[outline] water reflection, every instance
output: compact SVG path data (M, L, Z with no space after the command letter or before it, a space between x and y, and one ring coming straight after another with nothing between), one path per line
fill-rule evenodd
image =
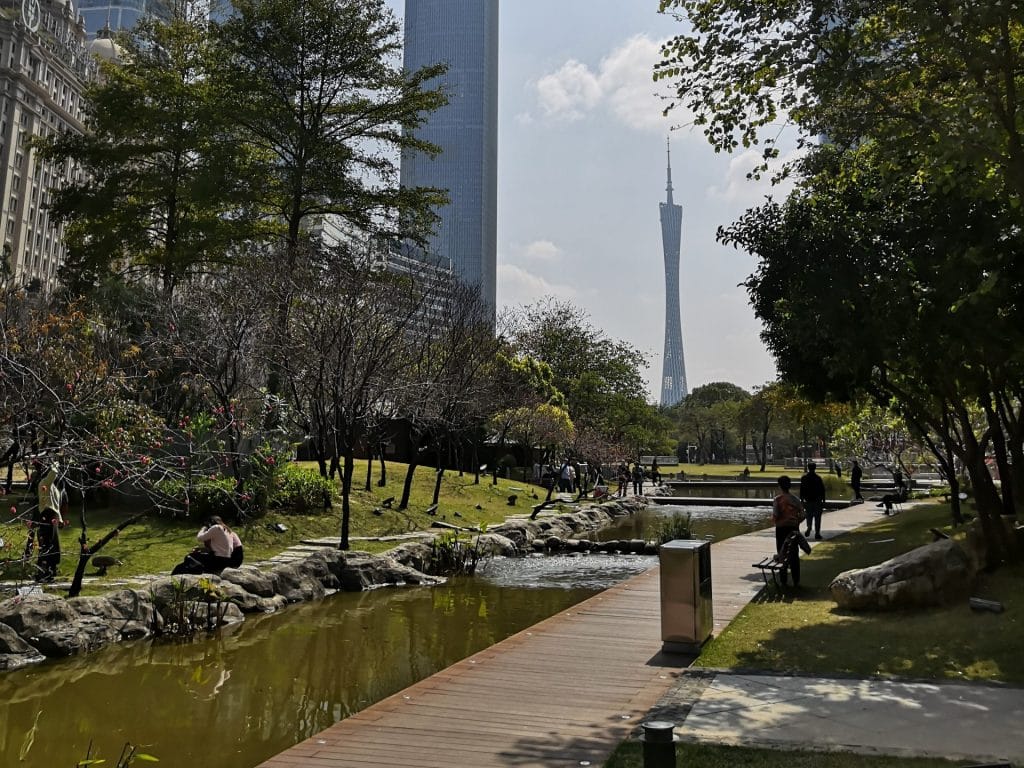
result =
M361 709L594 593L595 589L565 588L516 589L481 580L461 580L441 588L392 590L340 595L322 602L293 607L277 616L255 617L218 638L185 644L138 643L109 648L89 656L46 664L0 676L0 766L67 766L84 757L91 739L110 765L126 740L159 757L162 765L213 768L248 768ZM26 760L18 763L23 741L39 711L39 728Z
M648 529L661 517L677 514L690 515L692 533L696 538L709 537L719 540L761 529L770 525L771 506L743 507L722 507L655 505L636 515L620 518L615 525L601 530L597 537L601 542L619 539L648 539Z

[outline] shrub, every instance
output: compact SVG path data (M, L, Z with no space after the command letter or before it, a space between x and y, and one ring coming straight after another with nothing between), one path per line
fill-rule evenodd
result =
M646 537L659 545L677 539L689 539L693 538L691 530L692 519L690 513L675 513L669 516L661 517L651 525L650 535Z
M271 499L271 505L284 511L300 514L312 514L322 512L331 505L333 486L330 480L321 476L318 471L289 463L284 466L277 476Z
M236 515L237 507L234 497L235 482L229 478L215 478L203 477L194 479L189 490L184 480L173 479L157 482L157 490L164 496L173 502L179 511L192 518L203 520L215 514L232 520Z

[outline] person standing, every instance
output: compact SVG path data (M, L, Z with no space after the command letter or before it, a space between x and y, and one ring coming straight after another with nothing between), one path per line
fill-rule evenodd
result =
M780 492L773 500L772 517L775 527L777 554L782 555L787 540L794 534L799 537L799 528L803 513L803 506L800 500L790 492L791 479L784 475L777 480ZM785 559L780 570L780 581L783 586L787 586L789 573L792 573L794 587L800 587L800 575L799 548L795 542L791 542L785 553Z
M821 540L821 520L823 512L826 494L823 480L816 472L816 464L810 461L807 465L807 472L801 477L799 491L799 495L806 513L806 525L805 536L810 536L813 527L816 540Z
M632 473L633 489L634 495L643 495L644 471L643 466L638 462L634 464Z
M618 485L617 492L617 496L621 498L625 498L630 476L628 467L625 463L621 463L618 468L617 477Z
M851 481L851 485L855 495L855 499L863 501L861 489L862 470L857 460L853 460L850 473Z

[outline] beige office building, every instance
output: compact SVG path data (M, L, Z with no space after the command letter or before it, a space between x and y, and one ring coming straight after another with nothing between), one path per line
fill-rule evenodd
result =
M83 132L81 94L85 83L95 74L95 61L87 46L85 29L70 0L0 0L0 203L0 240L7 279L26 287L48 290L55 284L57 270L63 258L62 226L52 223L47 208L51 189L71 179L77 171L69 165L41 161L29 142L33 136L48 136L65 131Z

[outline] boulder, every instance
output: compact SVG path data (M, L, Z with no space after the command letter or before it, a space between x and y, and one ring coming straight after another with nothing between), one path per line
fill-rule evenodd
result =
M829 586L831 596L840 608L852 610L887 610L942 605L968 594L975 572L970 557L955 541L944 539L918 548L872 567L847 571L838 575Z
M119 630L110 625L106 620L93 616L79 616L68 622L39 628L30 636L21 636L46 657L64 657L77 655L89 652L118 641L121 637Z
M221 580L234 584L251 594L263 598L271 598L277 595L272 575L253 566L243 566L237 569L229 568L224 570L221 574Z
M34 593L26 596L11 598L0 602L0 622L10 627L20 636L25 639L45 629L72 622L78 619L78 614L65 599L55 595L43 593Z
M162 627L162 618L156 610L151 595L137 590L124 589L99 597L79 597L68 599L67 603L82 616L91 616L106 621L119 635L121 639L131 639L147 636Z
M509 538L500 534L490 533L478 535L474 540L474 543L478 548L481 553L487 556L496 556L513 557L519 554L520 551L515 542Z
M432 584L443 583L444 580L429 576L417 570L402 565L391 557L352 552L346 559L346 567L341 577L342 587L345 591L360 591L374 587L403 584Z
M45 657L32 646L20 638L14 629L5 624L0 624L0 671L13 670L43 661Z
M390 550L388 554L401 564L423 572L428 566L432 552L431 541L421 541L406 542Z
M303 566L303 561L299 561L276 566L270 570L276 583L278 593L290 603L306 601L323 598L327 594L322 582L312 576Z

